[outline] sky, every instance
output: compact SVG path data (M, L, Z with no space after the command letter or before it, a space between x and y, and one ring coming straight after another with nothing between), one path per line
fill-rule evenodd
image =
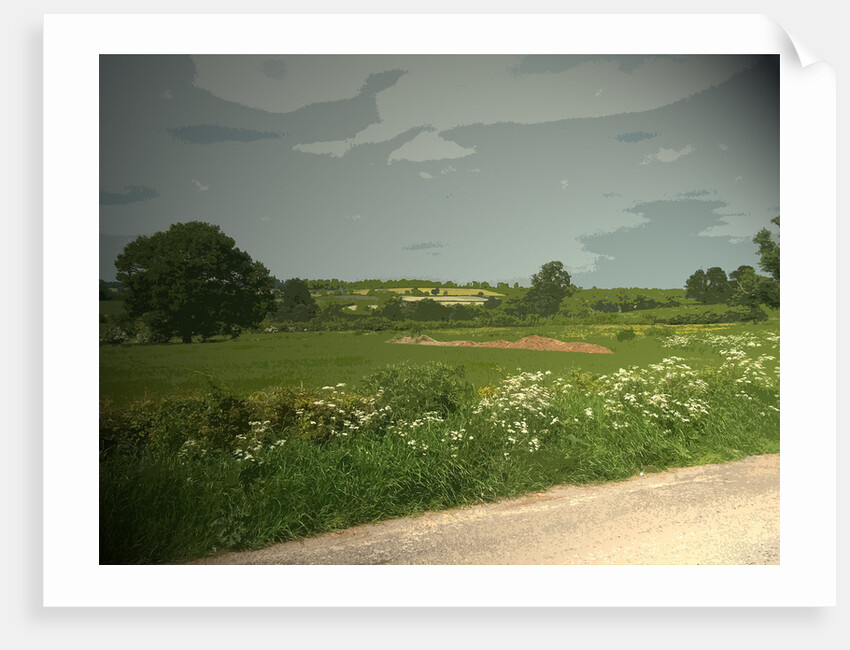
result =
M548 261L560 260L577 286L679 288L696 268L758 266L753 235L779 214L779 56L514 55L102 55L100 67L100 278L114 280L116 255L135 237L165 230L173 223L200 220L216 225L278 278L473 280L528 285L530 276Z

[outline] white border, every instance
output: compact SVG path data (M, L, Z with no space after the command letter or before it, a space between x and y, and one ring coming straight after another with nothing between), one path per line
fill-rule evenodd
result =
M362 15L70 16L45 16L44 216L44 378L44 604L50 606L263 606L540 606L829 605L835 603L835 358L828 346L812 350L811 304L818 304L816 340L835 341L835 81L830 67L819 63L802 72L788 37L773 21L757 16L428 15L414 16ZM66 318L79 312L79 294L66 287L90 285L97 274L98 244L98 54L113 53L781 53L781 145L783 264L781 565L777 567L199 567L102 567L97 564L97 342L90 332L96 306L90 305L85 318ZM87 342L71 349L67 340Z

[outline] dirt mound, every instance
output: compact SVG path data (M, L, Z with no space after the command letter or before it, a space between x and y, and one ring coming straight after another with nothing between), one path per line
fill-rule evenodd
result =
M390 343L440 346L459 347L480 347L514 349L526 349L544 351L560 351L611 354L611 350L602 346L581 342L566 342L551 338L534 335L525 337L515 342L500 340L478 342L461 340L457 341L438 341L426 335L422 335L414 337L404 336L389 340Z
M422 335L414 337L402 337L392 340L392 342L397 343L424 345L440 345L440 343L434 339L426 335Z

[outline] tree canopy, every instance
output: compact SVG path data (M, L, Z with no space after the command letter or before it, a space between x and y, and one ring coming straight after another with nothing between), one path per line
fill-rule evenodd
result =
M286 321L307 321L316 316L319 310L318 306L311 294L306 282L298 278L293 278L286 281L279 293L282 300L277 313L278 319Z
M754 236L753 241L759 248L759 266L771 276L758 275L752 266L742 265L727 275L720 267L713 267L705 271L699 269L685 281L686 297L695 299L705 303L714 303L727 302L732 305L738 305L756 308L761 304L778 309L780 302L779 268L780 264L780 246L768 229L763 228ZM780 224L780 216L770 219L778 228Z
M265 266L252 260L249 254L235 247L235 241L223 233L218 226L198 221L172 224L168 229L149 236L142 236L127 244L116 260L117 278L129 291L124 305L129 317L142 319L154 333L162 337L179 336L183 342L190 342L194 334L206 338L218 334L237 335L243 327L255 327L266 315L273 305L272 288L273 280Z
M780 248L779 243L773 240L772 232L763 227L754 237L753 242L759 246L760 266L766 272L775 280L779 283L780 277ZM780 226L780 216L771 219L771 223Z
M691 298L707 304L714 304L727 302L732 294L733 288L725 271L719 267L712 267L705 271L699 269L687 279L685 286L687 298Z
M763 228L753 237L753 242L758 245L760 261L759 266L771 276L769 277L758 275L752 267L746 266L739 267L736 273L736 289L730 300L730 304L750 306L757 306L761 304L776 308L780 307L780 246L769 230ZM770 219L775 226L780 227L780 216Z
M552 261L542 265L540 271L532 276L532 285L528 292L523 299L524 306L527 313L536 314L542 316L548 316L557 312L562 300L573 292L570 275L564 269L563 263L559 261Z

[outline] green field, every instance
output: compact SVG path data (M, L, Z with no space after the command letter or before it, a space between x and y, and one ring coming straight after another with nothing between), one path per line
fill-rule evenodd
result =
M608 481L672 467L722 462L756 454L779 452L779 322L757 324L654 326L592 325L422 330L436 340L515 340L531 334L607 346L613 354L388 344L396 333L318 332L249 333L236 340L189 344L100 346L100 562L129 564L173 562L228 550L248 549L369 522L515 496L556 484Z
M504 297L504 294L489 289L467 288L445 288L439 287L439 295L458 296L476 296L480 293L486 296ZM398 294L404 294L414 289L411 287L403 287L401 288L391 288L378 290L376 291L390 292ZM352 294L366 295L369 290L367 289L352 290ZM418 288L419 291L429 294L436 286Z
M570 327L476 328L425 330L421 332L439 340L514 340L533 334L569 341L583 341L602 345L614 351L612 355L483 348L438 347L388 344L396 332L292 332L244 334L240 339L190 344L100 346L100 397L120 403L138 398L168 395L206 389L208 377L221 382L231 391L242 396L275 386L290 385L317 388L342 382L353 385L366 375L388 364L404 361L415 363L434 361L463 366L470 381L477 386L492 384L505 372L542 370L562 374L576 368L595 373L608 373L623 367L659 362L669 351L661 346L664 333L713 332L736 333L776 330L772 325L727 324L668 327L632 326L637 336L631 341L619 341L616 334L624 328L614 325L585 325ZM698 348L687 351L687 357L716 359L716 350Z

